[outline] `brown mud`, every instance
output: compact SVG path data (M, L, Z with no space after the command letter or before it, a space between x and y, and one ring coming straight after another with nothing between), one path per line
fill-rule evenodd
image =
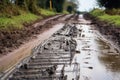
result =
M34 38L35 38L35 36L41 33L46 30L51 28L52 26L52 25L56 24L60 22L60 20L57 20L61 18L61 17L65 17L65 15L56 15L58 16L54 16L44 19L45 20L41 20L34 22L32 23L34 24L29 24L29 25L27 24L26 26L26 23L24 28L20 30L16 30L8 31L0 30L0 56L2 56L11 52L16 49L18 49L19 46L25 43ZM70 19L66 18L65 21L69 20Z

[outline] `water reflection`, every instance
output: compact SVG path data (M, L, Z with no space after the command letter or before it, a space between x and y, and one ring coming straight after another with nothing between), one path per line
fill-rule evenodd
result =
M103 63L106 67L106 69L111 71L114 72L120 72L120 56L116 55L103 55L105 56L101 55L103 56L99 56L99 58L102 64Z
M99 47L101 51L101 55L100 53L98 57L100 61L103 65L105 65L105 66L108 71L115 72L120 72L120 56L117 49L113 47L110 43L103 41L105 40L100 39L98 40L97 41L100 46Z

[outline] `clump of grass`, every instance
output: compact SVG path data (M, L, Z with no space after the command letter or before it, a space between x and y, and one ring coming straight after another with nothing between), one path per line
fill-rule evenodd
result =
M11 18L5 17L0 17L0 29L19 29L23 28L23 24L25 23L29 23L28 24L32 22L33 21L37 20L38 19L43 17L41 17L31 13L25 13L23 14L22 14L18 16L12 16Z
M40 14L44 16L51 16L56 14L56 12L48 10L42 9L40 9Z

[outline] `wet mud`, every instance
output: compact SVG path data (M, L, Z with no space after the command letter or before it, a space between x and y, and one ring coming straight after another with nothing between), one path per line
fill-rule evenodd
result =
M72 60L76 51L76 41L72 38L77 36L76 31L77 33L77 28L73 25L66 24L61 30L60 30L55 33L47 40L38 46L33 49L33 55L30 57L29 57L28 61L26 61L23 63L18 66L20 66L18 70L17 68L15 71L16 72L11 75L12 77L8 79L11 80L24 80L22 79L29 80L67 80L67 74L66 76L65 72L69 72L70 68L69 70L67 70L68 68L66 67L72 67L70 66L78 67L78 63L72 63ZM75 76L78 78L79 78L79 76ZM75 71L76 73L76 69L75 67ZM75 65L77 66L74 66Z

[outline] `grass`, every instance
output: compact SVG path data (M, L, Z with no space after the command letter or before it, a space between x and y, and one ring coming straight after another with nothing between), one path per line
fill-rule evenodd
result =
M6 16L6 14L4 13L0 13L0 29L1 29L5 30L10 31L14 29L21 29L25 26L22 24L28 24L37 20L38 19L42 19L44 15L45 16L48 17L49 16L56 15L56 12L48 10L43 9L39 9L39 13L41 14L41 16L39 15L39 16L33 13L27 12L20 10L19 9L20 14L16 16L10 15L11 16Z
M65 14L69 14L69 11L68 13L65 9L63 12Z
M48 10L42 9L40 9L40 14L44 16L51 16L56 14L56 12Z
M101 19L101 20L108 21L110 23L112 23L116 25L116 26L120 26L120 15L106 15L108 14L97 17Z
M40 8L38 8L38 14L42 14L40 15L39 16L33 13L27 12L29 11L25 11L25 10L18 7L17 6L15 7L11 5L10 4L7 8L6 6L4 10L3 8L0 12L1 12L0 15L0 31L1 29L9 31L16 29L21 29L25 26L22 24L30 24L32 22L36 21L38 19L42 19L44 17L52 16L58 14L68 14L68 12L67 11L63 11L63 13L57 13L54 11L49 10Z
M0 17L0 29L19 29L23 28L23 24L25 23L29 23L28 24L32 22L33 21L37 20L38 19L43 17L41 17L31 13L25 13L23 14L22 14L18 16L13 16L10 18L4 17Z
M90 14L91 14L96 17L97 17L101 20L103 21L107 21L107 22L115 24L115 25L120 27L120 15L110 15L105 13L105 11L98 9L96 9L90 12Z

